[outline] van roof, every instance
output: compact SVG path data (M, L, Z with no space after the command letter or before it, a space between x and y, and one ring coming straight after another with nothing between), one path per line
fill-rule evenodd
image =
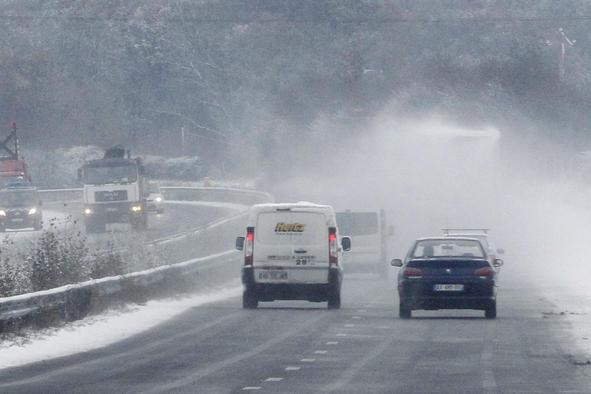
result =
M300 209L310 209L314 210L334 212L332 206L328 205L324 205L316 204L311 202L303 201L293 203L275 203L257 204L251 207L251 213L264 212L274 211L279 210L286 210L295 208Z

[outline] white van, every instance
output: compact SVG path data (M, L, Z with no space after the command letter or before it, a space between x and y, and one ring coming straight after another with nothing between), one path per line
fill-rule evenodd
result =
M387 259L387 248L388 238L394 234L394 230L393 226L386 226L385 210L373 211L361 211L347 210L336 213L336 219L341 234L350 237L355 246L355 250L345 256L345 260L348 271L374 272L381 276L387 275L387 270L389 266Z
M277 204L261 204L253 206L250 211L245 237L237 237L236 248L244 251L244 264L242 270L242 281L244 286L243 307L250 309L256 308L259 301L290 300L308 300L314 302L328 301L328 309L340 309L340 294L342 279L342 251L349 251L351 240L347 237L343 237L339 245L339 235L333 207L304 202Z

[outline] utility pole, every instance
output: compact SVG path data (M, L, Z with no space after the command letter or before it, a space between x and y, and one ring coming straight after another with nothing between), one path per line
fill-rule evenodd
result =
M574 46L576 40L570 40L565 33L563 28L559 28L558 30L560 34L561 54L559 66L559 70L560 82L564 81L565 77L565 70L566 52L566 48Z

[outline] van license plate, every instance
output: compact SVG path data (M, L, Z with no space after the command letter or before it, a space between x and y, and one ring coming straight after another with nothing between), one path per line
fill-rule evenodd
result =
M284 281L288 279L288 275L287 271L279 271L273 270L275 271L267 271L259 272L257 277L261 280L284 280Z
M463 291L464 289L464 285L462 284L437 284L435 285L434 286L434 291Z

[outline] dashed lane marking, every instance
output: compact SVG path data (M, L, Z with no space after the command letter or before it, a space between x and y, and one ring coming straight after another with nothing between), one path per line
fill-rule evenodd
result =
M302 368L298 366L289 366L285 368L285 371L298 371Z
M352 316L352 319L358 320L362 318L359 316Z
M346 328L350 328L355 327L355 324L345 324L344 327Z
M326 342L326 345L336 345L339 343L336 341L330 341Z
M317 360L314 358L304 358L299 361L303 362L314 362Z
M316 354L326 354L329 352L326 350L317 350L313 353Z
M339 337L344 337L348 335L344 333L343 333L337 333L336 336Z
M263 387L259 386L247 386L242 388L243 391L250 391L259 390Z
M266 379L265 382L279 382L283 380L283 378L281 377L270 377Z

